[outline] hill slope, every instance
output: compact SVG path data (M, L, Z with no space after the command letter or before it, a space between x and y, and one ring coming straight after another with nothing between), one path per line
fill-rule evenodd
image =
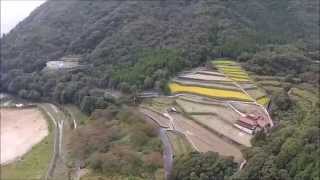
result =
M75 94L73 89L86 86L104 88L116 87L128 92L154 87L165 88L165 80L185 67L195 66L213 58L227 56L236 58L246 52L254 53L268 44L291 44L310 51L316 50L319 45L319 29L318 20L319 2L315 0L280 0L265 1L261 0L231 1L214 0L160 1L48 1L38 8L27 18L1 40L1 57L2 89L13 93L17 93L22 90L36 90L36 92L20 92L24 96L36 97L40 96L51 97L55 89L57 98L64 87L63 83L71 81L75 83L67 94ZM61 74L57 77L43 77L40 71L48 60L54 60L70 54L79 54L83 56L82 63L93 64L93 68L81 73L76 73L72 79L70 74ZM21 82L29 82L25 85ZM52 78L51 82L48 78Z
M35 11L2 40L2 52L4 67L7 67L7 60L10 69L15 59L15 66L26 62L45 61L69 54L88 54L88 59L98 64L125 62L129 60L135 52L141 48L153 48L158 47L183 49L189 51L211 51L213 47L224 46L228 42L236 41L252 48L256 43L275 42L295 42L302 39L308 46L316 47L319 36L319 27L317 23L318 17L319 3L315 0L310 1L306 0L257 1L247 0L245 2L212 0L208 1L192 0L188 1L109 1L105 2L97 1L49 1Z

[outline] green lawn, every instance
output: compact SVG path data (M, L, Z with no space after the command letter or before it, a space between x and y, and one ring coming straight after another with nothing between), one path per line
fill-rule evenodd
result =
M5 166L1 166L1 180L20 180L26 179L24 180L31 179L42 179L45 177L53 152L53 133L50 133L49 135L38 144L33 147L31 151L30 151L25 155L23 156L21 160L15 162Z

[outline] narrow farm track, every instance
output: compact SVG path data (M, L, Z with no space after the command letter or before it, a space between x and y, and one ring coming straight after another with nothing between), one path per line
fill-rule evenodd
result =
M63 114L55 105L47 103L42 103L37 105L44 110L53 122L54 126L54 148L52 157L45 180L53 179L52 178L53 174L57 165L56 165L61 155L62 149L63 130L64 120L65 118Z

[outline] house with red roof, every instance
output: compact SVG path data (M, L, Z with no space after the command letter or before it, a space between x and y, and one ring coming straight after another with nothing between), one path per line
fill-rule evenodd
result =
M264 129L270 126L269 121L268 123L267 119L260 115L252 114L246 114L246 115L241 117L236 121L234 125L238 128L245 132L250 134L254 134L259 131Z

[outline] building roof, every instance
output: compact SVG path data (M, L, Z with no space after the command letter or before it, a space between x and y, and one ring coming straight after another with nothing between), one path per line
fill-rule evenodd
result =
M240 126L248 129L253 130L257 127L255 126L253 126L249 124L239 121L236 121L236 124Z
M248 117L249 116L244 116L246 117L241 117L240 116L239 121L247 124L253 126L257 126L257 122L253 119Z
M239 122L241 122L248 125L253 126L258 126L262 128L268 125L269 123L265 118L259 115L249 114L245 115L247 116L241 117L239 118Z

